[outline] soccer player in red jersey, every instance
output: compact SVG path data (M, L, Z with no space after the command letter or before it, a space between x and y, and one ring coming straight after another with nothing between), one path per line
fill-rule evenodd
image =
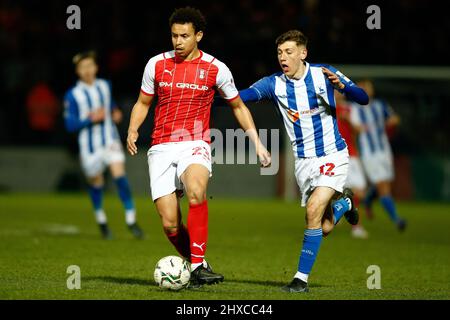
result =
M347 178L345 185L345 187L352 189L354 194L353 199L355 207L359 207L360 199L364 197L366 186L366 180L363 168L359 158L359 154L356 143L356 137L360 128L351 122L351 104L346 101L345 96L336 91L335 90L336 107L339 131L344 139L347 145L349 153L349 166ZM367 238L368 234L359 221L357 225L352 225L352 236L356 238Z
M271 161L270 154L260 141L250 112L242 101L236 88L230 71L225 64L197 48L202 38L206 22L200 11L194 8L186 7L174 11L169 20L172 42L174 50L162 53L150 59L145 68L140 94L131 114L127 140L127 148L131 155L135 155L137 151L138 130L146 117L150 106L156 95L158 100L155 110L154 126L151 146L147 153L152 197L162 221L163 228L168 238L180 254L191 262L191 275L190 286L194 288L223 281L223 275L214 272L205 260L208 230L208 209L206 197L207 184L212 172L209 129L210 110L216 89L227 101L240 125L245 131L256 147L256 151L262 166L269 166ZM189 209L187 217L187 228L182 224L179 197L183 188L189 201Z

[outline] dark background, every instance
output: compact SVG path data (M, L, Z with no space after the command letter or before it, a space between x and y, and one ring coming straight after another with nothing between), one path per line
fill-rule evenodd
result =
M450 23L441 1L326 1L322 0L296 1L281 0L271 1L165 1L159 5L154 1L97 0L93 1L24 1L2 0L0 4L0 60L1 68L0 145L65 145L74 139L65 132L62 119L62 95L76 80L71 59L78 51L97 50L100 67L100 77L112 79L114 96L125 113L125 121L119 128L125 137L129 112L139 92L143 70L149 58L171 48L168 18L175 8L189 4L200 9L207 18L207 30L199 47L229 65L238 88L245 88L261 77L278 71L274 41L279 34L293 28L301 29L309 38L309 52L308 61L335 64L434 66L448 66ZM447 154L448 118L448 82L414 82L411 89L398 92L404 96L397 111L407 120L394 144L409 153L419 150L428 149L441 154ZM59 106L55 121L49 130L36 130L31 127L27 105L32 98L31 90L43 82ZM366 27L367 7L376 3L381 9L381 30L370 30ZM81 9L81 30L67 30L67 6L77 4ZM388 95L395 96L397 83L380 82ZM214 122L217 127L236 125L219 121ZM256 120L274 116L255 113ZM225 112L213 107L213 121L218 112ZM147 145L149 138L144 138L140 142ZM432 137L424 137L422 132L428 132ZM280 127L278 123L271 127Z

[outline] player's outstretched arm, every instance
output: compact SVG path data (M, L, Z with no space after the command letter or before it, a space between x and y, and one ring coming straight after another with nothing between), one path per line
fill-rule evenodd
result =
M343 92L347 98L361 105L368 105L369 99L367 93L361 88L353 84L349 85L342 82L339 76L335 73L327 68L322 67L322 71L328 79L335 89L339 90L342 94ZM352 83L349 80L348 82Z
M239 91L239 94L243 102L252 102L259 101L260 99L256 90L256 89L249 87L251 88L244 89Z
M151 104L153 100L153 96L146 95L141 92L136 103L133 107L130 118L129 127L128 126L127 146L128 152L132 155L137 154L137 149L136 142L139 136L138 131L139 127L141 126L147 115Z
M271 158L270 154L260 140L251 114L249 110L244 103L240 97L238 97L228 102L231 107L235 116L241 127L246 133L255 145L256 151L259 158L262 166L266 167L270 166Z

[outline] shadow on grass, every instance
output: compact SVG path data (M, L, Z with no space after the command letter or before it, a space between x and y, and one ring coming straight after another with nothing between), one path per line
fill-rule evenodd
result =
M145 279L129 278L125 277L103 276L88 276L83 278L84 281L100 281L119 284L147 286L154 284L151 280ZM287 284L287 282L271 281L256 280L236 279L228 279L230 280L225 279L225 283L249 284L256 285L269 286L279 288ZM310 288L328 287L321 284L314 283L309 285Z
M276 287L278 288L286 285L289 282L272 281L258 280L235 279L228 280L226 279L223 281L231 283L254 284L256 285L271 286ZM314 283L316 284L309 284L309 287L313 288L316 287L327 287L325 286L320 284Z
M88 277L83 277L83 281L100 281L119 284L138 285L144 286L148 286L152 284L152 281L145 279L130 278L124 277L102 276L86 276Z

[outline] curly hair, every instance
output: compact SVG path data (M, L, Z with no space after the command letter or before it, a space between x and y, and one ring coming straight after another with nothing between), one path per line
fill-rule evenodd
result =
M198 9L187 6L188 7L180 8L176 9L172 14L169 19L169 26L172 27L172 25L176 23L183 24L188 23L192 23L194 28L195 33L201 31L205 31L206 26L206 22L205 18L202 13Z

